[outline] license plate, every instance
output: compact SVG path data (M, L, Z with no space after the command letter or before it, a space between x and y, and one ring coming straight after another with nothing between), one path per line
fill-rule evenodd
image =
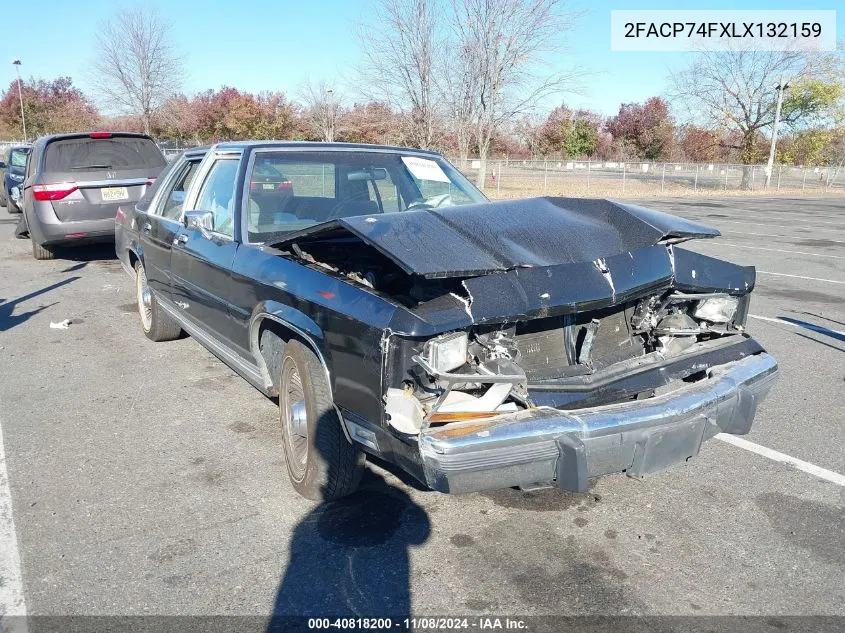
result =
M127 200L129 197L127 187L111 187L109 188L103 188L101 191L103 201L114 201Z
M263 189L266 190L274 190L276 186L272 183L264 183L263 185Z

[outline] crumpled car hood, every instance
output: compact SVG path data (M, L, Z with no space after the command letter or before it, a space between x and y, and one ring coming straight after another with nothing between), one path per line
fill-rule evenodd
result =
M637 206L608 200L546 197L471 205L344 218L321 224L293 234L277 245L291 244L302 238L328 237L344 230L356 235L391 259L406 272L432 279L470 277L522 268L548 267L581 262L592 262L660 243L720 236L718 230L667 214Z

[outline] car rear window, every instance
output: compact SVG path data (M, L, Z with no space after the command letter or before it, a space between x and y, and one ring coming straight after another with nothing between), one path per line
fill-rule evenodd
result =
M150 168L161 169L166 163L164 157L151 139L134 137L117 137L107 138L89 138L85 137L64 139L51 142L47 147L45 159L45 171L52 172L114 170L128 170Z

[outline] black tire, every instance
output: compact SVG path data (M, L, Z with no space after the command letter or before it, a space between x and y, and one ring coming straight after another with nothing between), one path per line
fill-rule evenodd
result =
M285 346L281 363L279 406L286 466L290 480L295 490L305 498L320 501L330 501L343 498L356 490L363 471L364 454L346 439L330 394L330 390L324 368L314 353L299 341L291 340ZM305 435L294 433L291 421L293 406L298 402L303 403L306 423ZM295 375L299 378L298 386Z
M30 238L32 245L32 251L34 259L39 260L51 260L56 258L55 252L51 248L38 244L30 232Z
M147 284L145 271L142 263L138 261L135 266L136 276L136 299L140 322L144 333L151 340L159 342L177 339L182 333L181 327L161 308L154 294Z

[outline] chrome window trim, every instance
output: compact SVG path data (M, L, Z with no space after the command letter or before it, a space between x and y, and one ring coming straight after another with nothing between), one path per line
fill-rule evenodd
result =
M182 220L182 216L184 212L184 203L179 218L171 218L165 217L156 211L155 215L159 220L171 223L179 226L183 225ZM171 177L169 176L168 182L162 185L161 189L157 193L154 200L158 205L159 203L163 206L164 202L163 195L163 191L172 184L171 180L175 180L175 176ZM186 157L184 161L185 165L187 165L193 162L201 163L202 158L192 157ZM181 167L178 171L181 173ZM187 192L186 190L186 201L187 199Z
M170 220L172 219L163 217L160 212L163 207L164 197L162 193L172 185L178 174L181 174L188 161L184 156L178 158L177 161L170 170L165 180L150 202L148 209L148 213L157 217L163 220Z
M187 195L178 223L184 225L184 212L191 210L203 210L195 208L200 193L213 166L220 160L237 160L236 178L233 187L233 196L238 194L238 188L239 180L238 175L243 158L243 152L234 150L218 150L214 147L208 151ZM233 232L231 236L214 231L210 231L211 235L218 239L230 241L234 241L234 231L237 222L233 221ZM233 213L237 213L237 209L233 204Z

